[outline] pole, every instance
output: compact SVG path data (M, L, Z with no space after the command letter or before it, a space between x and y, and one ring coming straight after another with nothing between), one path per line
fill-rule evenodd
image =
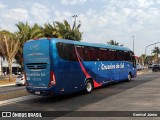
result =
M134 36L132 36L133 38L133 53L134 51Z
M146 46L145 51L145 55L147 58L147 48L150 46L160 43L160 42L156 42L156 43L151 44L147 46Z
M147 58L147 48L150 46L160 43L160 42L157 42L146 46L145 51L145 58Z
M74 17L75 21L75 28L76 26L76 19L78 16L79 15L75 15L71 16Z

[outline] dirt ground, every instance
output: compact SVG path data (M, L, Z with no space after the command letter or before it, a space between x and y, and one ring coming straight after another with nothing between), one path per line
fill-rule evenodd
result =
M1 79L0 81L0 85L10 84L14 84L16 80L16 78L12 78L10 82L9 79L10 78L4 78L6 79Z

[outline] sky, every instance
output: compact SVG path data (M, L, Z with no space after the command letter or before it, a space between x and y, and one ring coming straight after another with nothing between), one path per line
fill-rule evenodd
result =
M82 41L86 42L99 43L106 43L111 40L114 40L133 50L133 35L134 37L134 51L137 56L145 53L146 46L160 41L160 0L0 0L0 29L8 30L12 32L16 32L18 30L15 24L19 22L28 22L30 26L36 23L43 26L46 23L52 23L56 21L62 22L65 18L72 26L75 19L71 16L78 15L76 20L78 25L80 21L81 25L80 31L83 32ZM147 48L147 55L151 55L151 51L155 46L160 47L160 43L155 45L154 45Z

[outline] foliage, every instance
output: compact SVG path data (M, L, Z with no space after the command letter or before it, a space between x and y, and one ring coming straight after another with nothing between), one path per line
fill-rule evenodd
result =
M158 64L158 56L160 53L160 48L158 47L154 47L154 50L153 48L152 53L155 53L153 54L157 57L155 57L155 60Z
M36 24L32 25L34 26L29 26L28 23L25 23L25 24L21 22L20 22L17 24L15 25L17 26L19 31L16 33L20 34L19 38L20 42L20 46L16 55L15 58L18 64L21 64L19 65L23 66L23 58L22 60L23 52L22 54L23 45L26 41L31 39L36 38L44 37L44 35L41 29L41 27Z
M62 22L53 22L53 25L49 23L44 25L43 31L45 35L45 37L53 37L57 38L66 39L72 40L79 41L82 39L82 32L79 31L81 24L77 24L79 25L77 27L74 21L74 23L72 27L72 29L69 23L65 20Z
M16 26L18 29L19 30L15 33L11 33L8 31L4 31L4 30L0 32L0 57L6 58L7 59L10 71L10 75L12 75L12 67L11 67L13 62L12 62L14 58L16 59L17 63L23 67L23 46L25 42L31 39L38 38L46 37L50 37L66 39L74 40L79 41L82 39L82 32L79 31L81 24L78 24L77 27L75 21L72 27L71 26L65 19L63 22L53 22L53 24L47 23L49 24L44 24L44 27L37 25L39 24L33 24L35 25L31 26L27 23L19 22Z
M119 45L119 43L113 40L109 40L111 41L107 42L108 44L118 46L123 46L123 44Z

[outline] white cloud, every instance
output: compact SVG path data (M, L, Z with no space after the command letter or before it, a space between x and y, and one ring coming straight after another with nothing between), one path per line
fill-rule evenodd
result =
M3 9L7 7L8 6L0 3L0 9Z
M35 3L31 6L31 10L30 13L32 16L30 20L31 23L38 23L43 24L49 20L50 18L50 13L49 15L50 11L50 10L51 9L47 8L47 6L37 3Z
M61 0L61 3L65 5L69 5L70 3L70 5L79 4L85 3L87 0Z
M26 9L20 8L15 8L17 9L12 9L4 12L2 15L3 18L13 20L24 21L28 20L29 16L28 15L28 11Z
M10 10L3 9L1 13L1 17L0 22L1 26L0 24L1 29L10 30L8 31L15 32L17 30L15 26L15 23L16 25L19 21L26 22L28 19L29 21L29 15L27 10L23 8L17 8L13 9L8 9Z
M52 21L53 22L54 21L58 21L62 22L64 19L70 22L73 18L71 17L75 14L73 12L69 11L62 11L56 10L55 12L54 10L54 15Z

